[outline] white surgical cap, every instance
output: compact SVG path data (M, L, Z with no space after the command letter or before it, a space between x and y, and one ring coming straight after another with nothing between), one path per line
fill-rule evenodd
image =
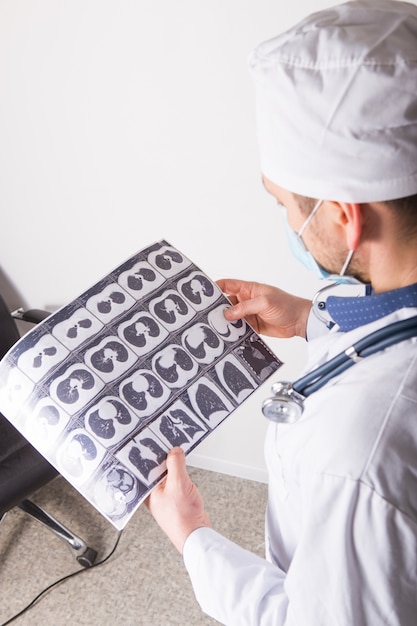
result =
M396 199L417 193L417 6L396 0L359 0L346 3L315 13L284 33L260 45L250 56L250 67L255 79L257 128L263 174L274 183L299 195L349 202L372 202Z

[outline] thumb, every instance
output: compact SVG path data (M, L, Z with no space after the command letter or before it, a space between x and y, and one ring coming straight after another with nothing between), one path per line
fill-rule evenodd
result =
M183 486L190 481L187 471L185 461L185 454L182 448L178 447L173 447L168 453L166 461L168 475L167 480L167 484L174 484L178 486Z
M224 310L224 316L227 320L232 321L243 318L242 307L241 303L237 303L233 305L229 307Z

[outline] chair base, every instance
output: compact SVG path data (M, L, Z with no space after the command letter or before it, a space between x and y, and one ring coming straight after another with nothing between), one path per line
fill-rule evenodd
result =
M18 506L21 510L30 515L50 530L68 545L75 557L77 561L82 567L89 568L94 564L98 553L92 548L86 545L83 539L73 533L61 523L32 501L25 499Z

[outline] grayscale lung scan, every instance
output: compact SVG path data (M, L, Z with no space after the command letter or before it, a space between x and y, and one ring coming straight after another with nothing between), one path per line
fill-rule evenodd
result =
M121 529L150 491L166 475L166 453L174 446L181 446L187 455L197 446L282 364L244 320L228 323L223 314L229 303L216 284L175 247L163 240L142 250L24 336L12 349L2 363L0 372L15 425L29 440L116 528Z

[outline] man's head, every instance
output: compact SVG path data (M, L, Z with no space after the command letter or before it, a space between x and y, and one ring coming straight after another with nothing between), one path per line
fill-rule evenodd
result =
M416 248L417 226L417 6L396 0L360 0L339 5L312 15L285 33L259 46L253 53L250 63L256 84L257 121L262 170L266 189L287 208L289 226L297 233L302 229L302 243L323 268L334 274L344 273L349 264L348 273L383 290L412 279L413 269L417 264L401 246L408 241L414 242L409 248ZM306 218L320 200L320 204L312 220ZM406 275L400 278L397 267L400 261Z
M417 194L417 6L395 0L359 0L335 6L312 15L285 33L260 45L252 54L250 64L256 87L257 121L262 173L271 181L297 194L314 198L327 198L347 202L373 202L391 200Z

